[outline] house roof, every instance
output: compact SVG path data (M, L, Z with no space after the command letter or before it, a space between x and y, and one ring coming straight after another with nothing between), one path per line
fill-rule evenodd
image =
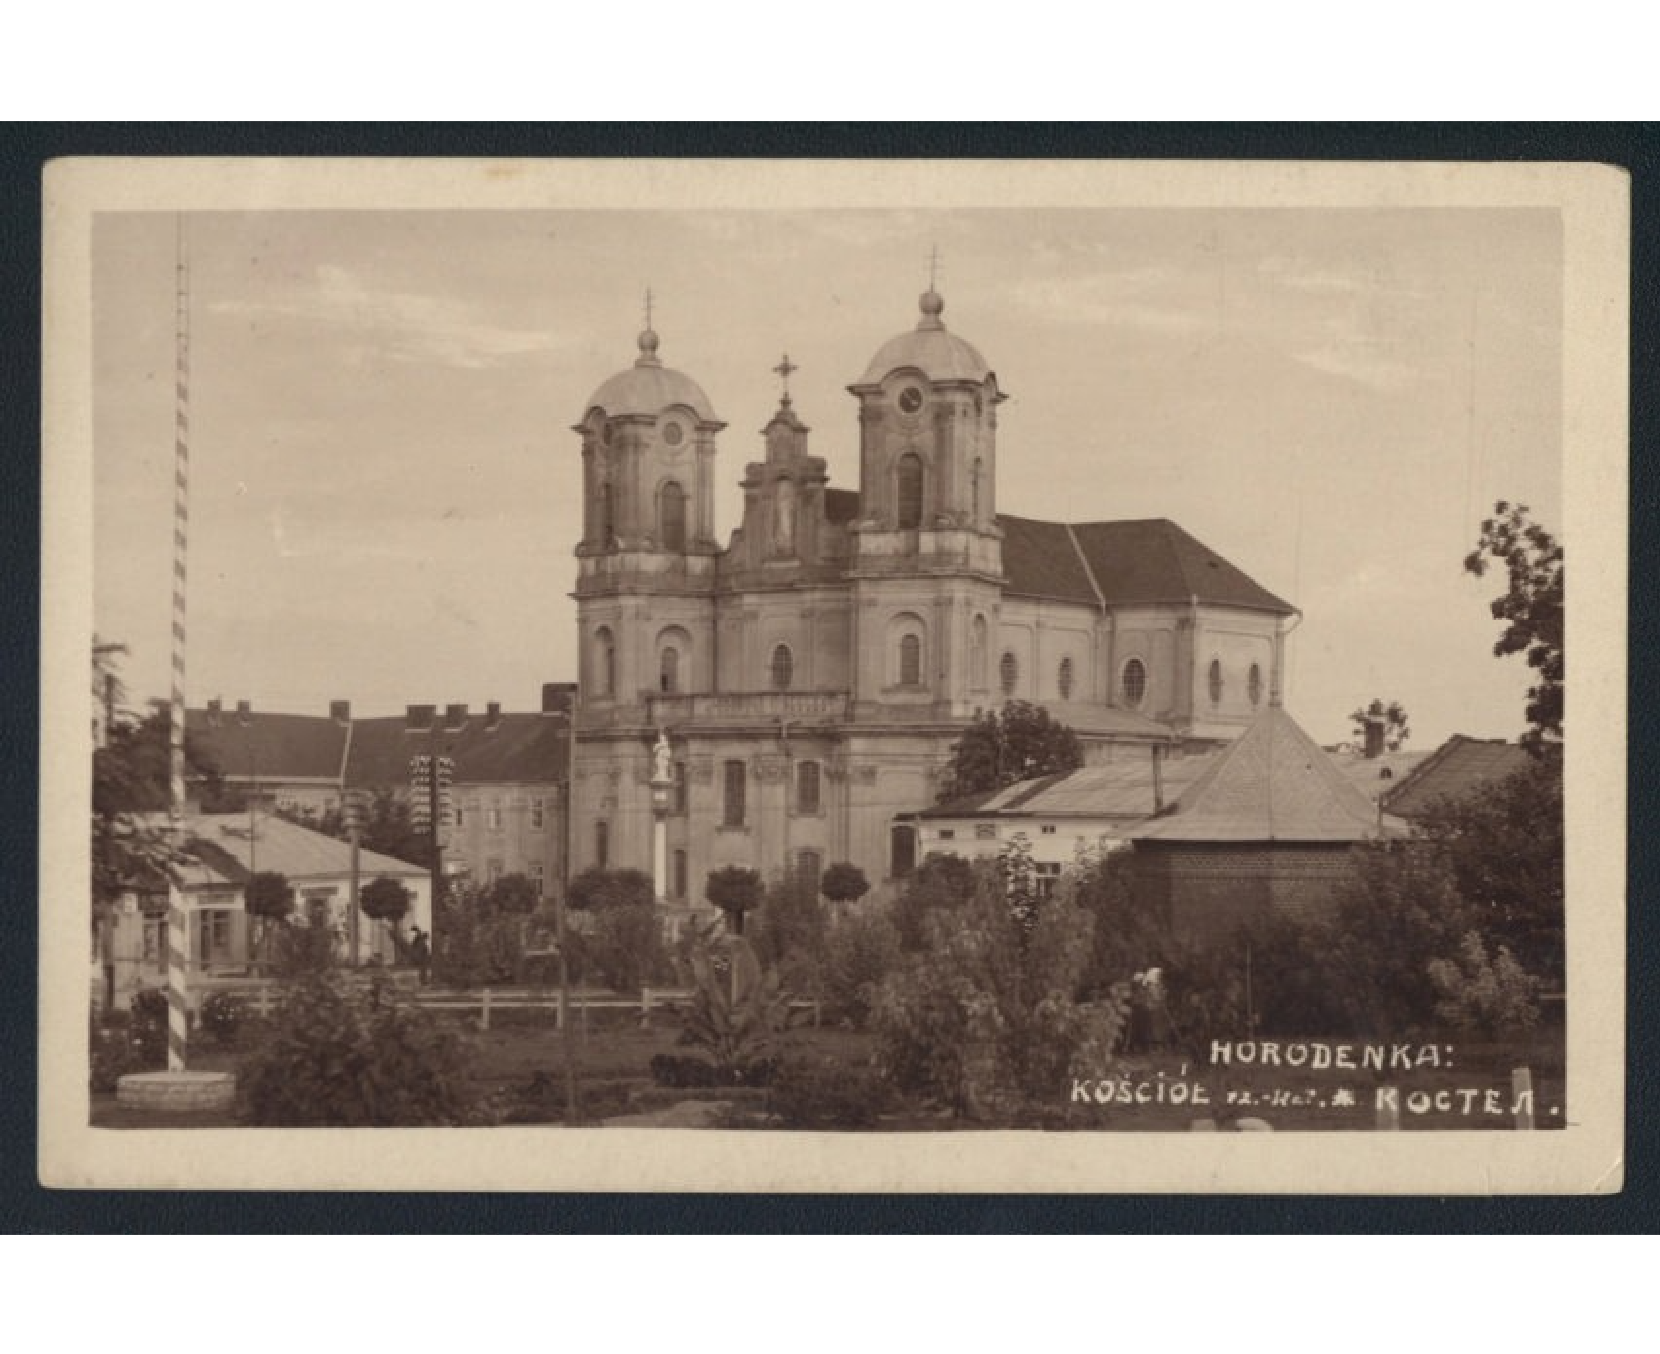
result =
M454 777L458 783L544 783L566 779L568 720L537 714L502 714L495 726L488 726L483 714L471 713L460 731L439 733L438 745L455 762ZM405 717L383 717L354 721L352 745L346 771L346 784L352 787L375 787L402 783L408 779L410 758L433 749L433 739L425 732L408 732ZM443 711L435 717L442 724Z
M1421 816L1435 801L1462 796L1481 787L1506 778L1528 764L1529 752L1519 745L1501 740L1481 740L1454 734L1448 741L1422 761L1387 792L1382 801L1389 813L1408 819Z
M1169 812L1150 821L1132 834L1133 841L1349 843L1375 837L1381 832L1378 810L1281 707L1271 705L1230 745L1220 751L1205 772L1189 786Z
M1288 614L1294 609L1169 519L1147 519L1066 524L999 515L1004 535L1004 567L1010 593L1108 605L1201 603L1248 607Z
M1335 765L1348 780L1375 802L1394 792L1416 768L1432 754L1426 750L1400 750L1384 752L1369 758L1355 751L1335 751L1330 754Z
M338 780L342 771L348 728L330 717L256 712L243 716L227 711L213 714L206 710L186 710L186 730L202 765L214 769L227 778L254 780L258 778Z
M282 873L293 882L347 876L351 865L351 844L264 812L255 816L251 837L249 815L239 814L190 814L185 818L185 852L189 858L181 870L186 885L210 886L244 883L254 870ZM426 877L425 867L365 849L359 849L359 876Z
M1155 813L1153 763L1149 753L1033 780L934 806L915 815L922 819L954 819L978 817L1119 818L1137 822ZM1164 798L1169 802L1193 782L1218 755L1214 752L1164 758L1160 773Z

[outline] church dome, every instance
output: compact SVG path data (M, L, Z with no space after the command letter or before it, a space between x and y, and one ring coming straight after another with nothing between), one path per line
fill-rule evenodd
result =
M944 307L943 298L931 288L919 298L920 317L915 328L890 340L875 354L857 386L877 386L893 371L903 368L916 368L932 381L960 381L981 382L993 373L986 360L973 345L947 331L940 317Z
M649 327L638 336L640 354L633 366L607 379L588 400L586 409L600 408L610 417L634 415L656 416L671 406L689 407L703 423L718 423L708 396L693 379L679 371L663 366L656 354L660 339Z

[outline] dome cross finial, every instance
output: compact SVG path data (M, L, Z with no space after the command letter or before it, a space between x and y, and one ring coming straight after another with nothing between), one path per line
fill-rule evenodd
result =
M645 293L644 304L644 328L650 330L653 326L653 293L648 283Z
M929 281L928 290L934 293L937 289L937 280L939 257L939 253L936 242L931 248L929 262Z
M799 369L797 365L792 363L787 353L784 353L780 363L770 370L779 375L781 379L781 404L787 407L790 403L789 384L789 378L791 374Z

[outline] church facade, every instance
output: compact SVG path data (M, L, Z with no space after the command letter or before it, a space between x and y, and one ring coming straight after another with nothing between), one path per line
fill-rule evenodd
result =
M1081 735L1089 762L1148 755L1153 744L1212 745L1232 739L1279 689L1286 624L1295 610L1168 520L1062 523L1000 515L996 506L999 379L976 347L946 329L942 298L930 288L915 326L882 345L848 389L858 407L859 488L831 488L826 461L809 450L809 432L785 392L742 482L743 520L724 546L715 539L713 465L722 422L697 381L662 364L655 332L642 332L636 362L598 387L574 429L581 437L583 517L576 586L580 660L571 772L571 865L654 869L655 821L665 824L659 888L670 904L700 906L706 873L727 864L811 876L833 861L852 860L879 889L915 864L915 826L895 819L933 804L954 743L977 714L1015 698L1040 703ZM653 790L653 746L666 739L671 785Z

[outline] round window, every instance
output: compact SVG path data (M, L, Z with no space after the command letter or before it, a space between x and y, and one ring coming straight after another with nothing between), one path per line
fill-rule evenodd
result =
M899 394L898 403L901 411L908 414L914 414L920 409L923 403L923 395L921 389L914 385L903 387Z
M667 446L677 446L681 444L684 438L684 430L678 422L669 422L664 427L662 433L662 439Z

